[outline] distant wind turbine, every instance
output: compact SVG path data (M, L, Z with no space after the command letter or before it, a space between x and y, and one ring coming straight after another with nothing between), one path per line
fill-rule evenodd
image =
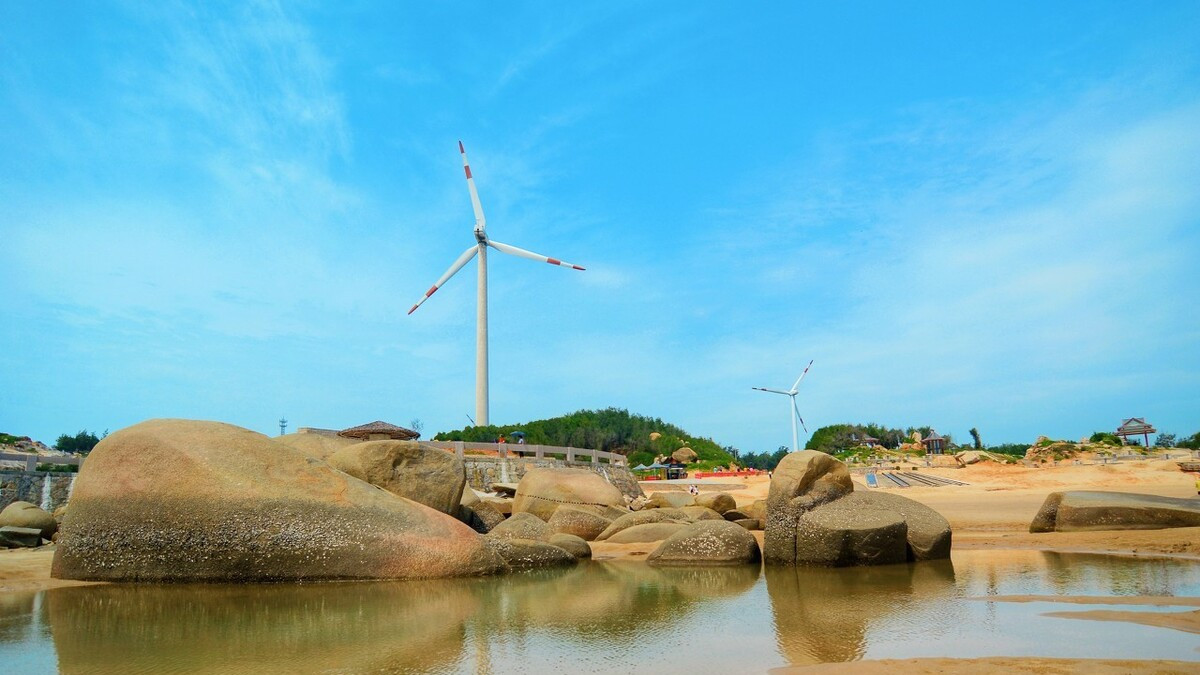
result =
M795 382L790 390L786 391L771 388L751 387L756 390L785 395L791 399L791 409L788 414L791 419L792 434L793 438L792 451L796 452L798 448L798 439L796 425L797 418L807 434L807 430L798 408L795 398L798 392L798 386L813 363L813 359L810 362Z
M463 143L458 142L475 217L474 234L476 243L466 250L417 302L409 311L410 315L474 257L479 256L477 291L478 298L477 311L476 398L476 423L480 426L488 426L488 344L487 283L487 246L492 247L503 253L577 270L584 270L585 268L489 239L485 231L485 219Z

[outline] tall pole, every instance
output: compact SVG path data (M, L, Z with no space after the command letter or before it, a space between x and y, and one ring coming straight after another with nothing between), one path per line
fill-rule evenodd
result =
M481 241L478 245L478 296L477 319L476 408L476 425L485 426L489 425L488 410L488 311L487 288L487 245Z
M792 433L793 439L792 452L797 452L798 438L797 434L795 406L794 399L794 395L789 397L789 415L791 418Z

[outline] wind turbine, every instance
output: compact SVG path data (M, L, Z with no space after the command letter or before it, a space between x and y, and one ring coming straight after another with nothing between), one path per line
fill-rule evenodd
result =
M791 398L791 410L789 414L791 421L793 441L792 447L792 451L796 452L798 448L798 442L796 424L797 418L807 434L807 430L796 403L795 398L798 392L798 386L813 363L813 359L810 362L795 382L790 390L786 391L770 388L752 387L752 389L767 392L785 395Z
M476 401L476 413L475 422L480 426L488 426L488 344L487 283L487 247L491 247L503 253L577 270L584 270L585 268L489 239L485 230L485 219L463 143L458 141L475 218L474 233L476 243L466 250L417 302L408 312L409 316L474 257L479 256L477 287L478 302L477 307Z

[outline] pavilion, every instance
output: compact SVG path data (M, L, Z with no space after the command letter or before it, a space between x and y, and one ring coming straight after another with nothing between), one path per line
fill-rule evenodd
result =
M1133 417L1124 420L1120 427L1116 430L1115 435L1128 442L1128 437L1140 435L1144 436L1144 447L1149 447L1148 435L1152 433L1157 433L1156 429L1142 418Z

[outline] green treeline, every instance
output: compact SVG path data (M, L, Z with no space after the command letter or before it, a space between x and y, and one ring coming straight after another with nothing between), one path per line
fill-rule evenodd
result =
M909 427L905 429L891 428L876 424L838 424L822 427L813 432L804 449L816 450L830 454L835 454L863 444L862 439L869 437L877 439L877 444L889 449L895 449L902 443L909 441L913 432L919 432L922 438L928 437L932 432L932 428L928 426ZM953 445L949 434L944 434L945 446Z
M563 416L520 424L497 426L474 426L455 431L437 433L432 440L447 441L494 442L502 435L508 437L515 431L523 431L526 435L526 443L594 449L626 455L631 465L652 463L656 455L669 455L681 447L689 447L697 453L702 465L710 466L727 465L733 458L729 448L723 448L711 439L693 436L676 426L659 419L630 413L625 409L609 408L602 410L582 410ZM652 441L650 435L655 432L662 436Z

